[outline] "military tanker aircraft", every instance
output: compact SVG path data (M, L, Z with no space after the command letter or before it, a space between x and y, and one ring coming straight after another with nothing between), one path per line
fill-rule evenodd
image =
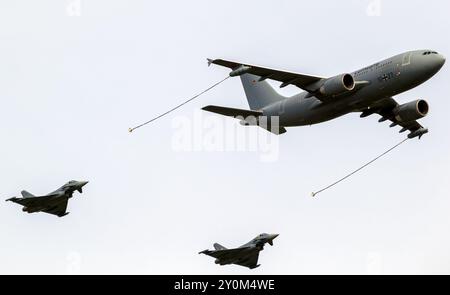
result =
M426 116L429 110L429 105L425 100L421 99L402 104L396 102L393 96L409 90L425 82L437 73L445 63L445 57L434 50L417 50L403 53L379 62L351 73L345 73L329 78L296 73L268 68L220 59L208 59L209 65L214 64L226 67L232 70L229 75L233 77L240 76L250 108L249 110L210 105L203 108L204 110L240 119L241 124L247 126L256 125L276 134L286 133L286 127L311 125L321 123L354 112L360 112L362 118L375 114L381 115L379 122L391 120L390 127L401 126L400 132L409 131L408 138L420 137L429 131L416 121ZM281 89L291 84L305 91L291 97L281 96L266 80L269 79L281 82Z

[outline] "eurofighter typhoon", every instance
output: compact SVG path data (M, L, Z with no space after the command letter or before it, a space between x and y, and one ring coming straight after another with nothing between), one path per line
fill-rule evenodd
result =
M268 243L273 247L273 241L279 234L268 234L264 233L259 235L249 242L237 248L232 249L228 249L221 245L217 243L213 245L216 250L204 250L198 254L205 254L212 257L216 258L215 263L221 265L234 264L246 267L253 269L261 266L258 264L259 254L264 248L265 244Z
M67 209L68 201L73 195L75 191L82 193L82 188L89 182L85 181L74 181L72 180L65 184L61 187L55 191L43 196L36 196L26 191L25 190L21 192L22 198L15 197L5 200L10 201L24 206L22 211L30 213L43 212L61 217L68 215Z

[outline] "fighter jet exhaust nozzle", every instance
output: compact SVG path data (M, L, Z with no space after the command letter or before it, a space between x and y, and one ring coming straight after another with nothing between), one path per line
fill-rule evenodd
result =
M421 99L414 101L400 105L394 110L396 120L402 122L409 122L417 120L424 117L428 114L429 110L429 106L427 102L424 100Z
M353 76L350 74L342 74L337 76L327 79L324 83L320 88L320 94L327 96L333 96L341 94L353 90L355 86L355 82Z

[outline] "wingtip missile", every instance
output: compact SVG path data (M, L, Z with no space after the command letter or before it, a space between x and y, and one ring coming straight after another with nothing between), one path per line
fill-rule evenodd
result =
M207 58L208 67L212 65L211 64L215 61L213 59Z

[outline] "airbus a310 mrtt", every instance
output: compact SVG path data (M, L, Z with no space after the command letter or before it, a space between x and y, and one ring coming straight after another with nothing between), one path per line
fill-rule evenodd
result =
M391 127L402 126L400 132L409 131L408 138L420 137L429 131L420 125L417 120L426 116L429 110L429 104L422 99L399 105L392 97L415 87L428 80L439 71L445 62L445 57L432 50L417 50L400 54L351 73L347 73L328 78L289 72L219 59L214 60L208 59L209 64L216 64L232 69L230 76L240 76L242 81L249 105L251 110L246 110L217 106L205 106L204 110L227 116L239 118L242 125L257 125L277 134L285 133L287 127L310 125L327 121L352 112L361 112L361 117L366 117L375 113L381 115L380 122L388 120L392 121ZM279 94L267 83L266 78L282 82L281 88L291 85L296 86L306 91L291 97L285 97Z

